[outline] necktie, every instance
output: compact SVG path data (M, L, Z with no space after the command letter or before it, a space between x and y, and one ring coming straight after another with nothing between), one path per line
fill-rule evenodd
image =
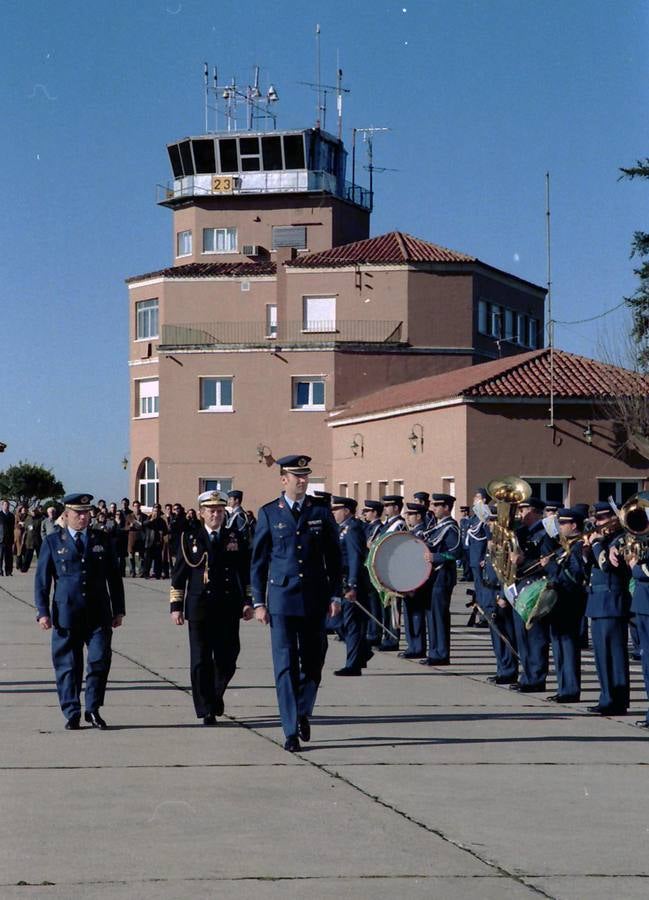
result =
M291 510L293 516L296 523L299 519L300 515L300 508L298 504L294 503Z
M74 540L76 549L79 555L79 556L83 556L84 552L84 545L82 536L82 532L77 532Z

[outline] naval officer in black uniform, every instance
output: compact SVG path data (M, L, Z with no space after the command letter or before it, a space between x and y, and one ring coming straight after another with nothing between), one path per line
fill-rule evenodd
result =
M300 454L277 459L283 489L280 497L260 507L252 551L251 578L255 616L259 622L270 624L273 664L281 722L286 738L284 746L288 752L300 751L299 736L304 742L310 739L310 721L320 681L326 643L325 622L327 611L333 616L340 612L341 579L341 560L338 529L330 510L307 495L310 457Z
M189 624L190 658L192 693L196 714L206 726L215 726L217 717L224 714L224 693L236 670L236 663L240 651L239 630L240 618L249 619L253 617L252 605L246 597L249 586L249 567L244 538L234 524L230 528L225 525L227 497L219 491L205 491L198 498L200 525L181 534L179 551L171 577L170 610L172 622L182 626L186 618Z
M42 545L35 577L35 601L38 625L44 630L52 630L52 656L60 705L66 720L66 730L79 730L81 715L80 699L84 662L84 645L87 649L85 683L85 720L95 728L104 730L107 726L99 711L103 704L110 667L112 630L120 626L125 614L124 590L118 562L113 545L106 533L89 528L92 495L77 493L63 497L65 526L46 536ZM50 595L53 584L54 594L50 607Z

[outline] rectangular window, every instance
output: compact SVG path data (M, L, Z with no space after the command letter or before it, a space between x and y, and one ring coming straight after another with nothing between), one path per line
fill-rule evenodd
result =
M136 416L141 418L158 416L159 412L159 381L156 377L152 379L140 379L135 382L136 400Z
M309 482L307 488L307 494L313 496L316 491L324 491L326 490L324 477L318 476L309 476Z
M178 257L192 255L192 230L185 230L177 233L177 239L176 256Z
M233 477L201 477L199 480L199 494L205 491L220 491L226 493L232 489L233 481Z
M478 331L482 334L489 334L489 304L483 300L479 300L478 307Z
M365 499L372 499L372 482L370 481L365 483Z
M403 480L393 480L393 494L398 495L404 497L404 485Z
M292 379L292 408L302 410L325 410L325 382L323 376L299 376Z
M537 497L547 503L563 506L568 504L568 481L564 479L552 478L524 478L530 485L532 489L532 496Z
M261 139L262 143L263 167L265 171L271 171L282 170L283 167L282 158L281 136L266 136Z
M306 240L306 226L272 226L272 249L286 248L306 249L307 245Z
M490 335L497 338L502 338L502 310L500 306L492 304L490 307Z
M336 301L335 297L303 297L303 330L311 332L334 332L336 329Z
M527 342L527 317L521 313L517 313L517 332L516 339L518 344L525 346Z
M241 165L241 171L259 171L261 167L260 164L260 146L258 137L239 138L239 146Z
M378 498L381 502L383 498L388 493L387 489L388 483L387 481L378 481Z
M514 312L510 309L505 309L505 331L504 335L505 339L509 340L513 340L514 336Z
M277 337L277 304L266 304L266 337Z
M528 324L528 343L529 347L533 349L537 349L539 345L538 342L538 329L539 323L537 319L530 317Z
M228 253L237 251L237 229L233 227L229 228L203 228L203 253Z
M151 339L158 337L158 319L159 305L157 299L137 301L135 305L136 315L136 340Z
M206 377L199 379L200 383L200 410L214 412L229 412L233 411L233 377Z
M619 506L623 505L626 501L641 489L639 481L622 479L612 480L608 480L598 479L598 501L608 501L610 497L613 497L614 502Z
M297 169L305 169L305 158L303 137L300 133L299 135L285 135L283 139L285 166L286 170Z
M237 144L236 139L232 138L228 139L219 139L220 171L223 173L233 173L238 171Z
M339 483L339 491L338 496L344 497L348 497L349 496L348 489L348 483Z

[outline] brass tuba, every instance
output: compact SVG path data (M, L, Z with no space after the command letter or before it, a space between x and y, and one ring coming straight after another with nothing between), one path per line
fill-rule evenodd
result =
M643 491L635 494L620 508L619 515L620 522L626 532L625 539L624 553L625 557L636 557L641 563L649 560L649 491Z
M526 481L516 476L509 476L489 481L486 490L496 503L497 519L492 528L492 564L502 584L507 587L515 582L517 565L512 560L511 555L521 551L515 531L515 520L517 506L531 497L532 489Z

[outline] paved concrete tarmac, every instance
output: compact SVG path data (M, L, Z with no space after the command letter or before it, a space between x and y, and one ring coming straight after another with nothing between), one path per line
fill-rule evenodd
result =
M48 638L35 624L32 575L0 578L0 810L0 899L96 900L167 900L312 898L481 900L646 898L649 893L649 737L631 724L645 713L640 665L634 663L632 714L614 719L589 716L584 708L597 700L597 684L591 657L586 657L583 701L570 707L548 704L541 695L521 695L485 682L494 669L487 631L467 628L463 585L455 592L452 666L429 669L378 652L362 678L337 679L331 673L343 663L343 645L331 639L310 743L295 757L283 751L273 684L268 630L257 622L243 623L241 665L226 696L226 715L215 729L206 729L194 716L189 689L187 632L171 624L168 614L168 582L127 579L127 619L115 635L112 673L104 714L111 730L66 732L54 689Z

